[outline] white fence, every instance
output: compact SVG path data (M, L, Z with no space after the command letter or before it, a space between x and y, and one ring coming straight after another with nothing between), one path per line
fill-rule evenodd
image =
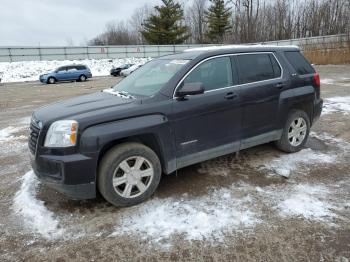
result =
M47 60L68 60L91 59L107 59L136 57L156 57L169 54L177 53L189 48L205 46L211 46L209 45L129 45L125 46L97 46L75 47L0 47L0 62L28 61ZM347 45L349 40L349 35L343 34L341 35L335 35L315 37L295 39L275 41L266 42L263 44L284 45L297 45L303 48L309 45L318 45L334 43Z

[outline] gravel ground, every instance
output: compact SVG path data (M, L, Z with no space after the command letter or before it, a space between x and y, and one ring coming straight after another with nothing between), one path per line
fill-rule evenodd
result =
M241 151L238 155L228 155L179 170L176 175L163 177L158 190L152 199L135 207L118 209L105 202L102 198L88 201L73 201L54 191L40 185L31 171L27 156L26 139L31 112L39 106L69 97L98 91L116 83L120 79L111 77L95 78L84 83L64 83L53 85L43 85L37 82L0 84L0 261L7 261L163 261L347 261L350 257L350 65L332 66L318 66L322 81L322 95L325 99L324 113L319 121L315 124L305 149L295 154L285 154L275 149L272 143ZM281 175L289 175L288 180Z

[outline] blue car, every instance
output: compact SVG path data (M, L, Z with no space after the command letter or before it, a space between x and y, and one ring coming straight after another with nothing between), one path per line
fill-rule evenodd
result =
M46 74L40 75L39 80L43 83L53 84L59 81L86 81L87 79L92 77L92 75L91 71L87 66L83 65L71 65L67 66L63 66L58 68L54 71L50 73Z

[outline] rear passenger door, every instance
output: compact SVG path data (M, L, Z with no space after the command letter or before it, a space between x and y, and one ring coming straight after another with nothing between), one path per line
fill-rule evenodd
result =
M242 138L241 149L274 140L278 135L278 119L279 98L280 94L287 85L287 80L282 77L283 71L279 63L273 53L262 52L264 53L257 53L239 54L234 57L235 63L237 67L240 90L240 96L243 116L242 123Z
M76 66L71 66L67 67L67 76L66 80L77 80L79 76L79 72Z

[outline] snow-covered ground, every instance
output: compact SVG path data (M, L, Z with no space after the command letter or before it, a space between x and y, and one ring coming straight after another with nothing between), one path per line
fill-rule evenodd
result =
M349 114L350 112L350 96L344 96L340 97L334 97L325 99L324 104L323 111L322 109L322 114L326 114L338 112L339 113L345 114Z
M274 217L296 217L323 222L327 225L332 225L332 218L338 217L335 211L339 206L342 210L345 206L335 198L328 198L339 190L336 185L302 183L295 184L296 175L306 175L309 169L315 166L328 165L342 160L342 156L350 151L350 144L340 139L326 133L317 134L313 132L310 136L321 140L333 149L329 149L326 153L317 152L311 149L305 149L297 153L272 157L264 153L258 156L250 155L248 162L240 161L244 167L256 168L268 175L272 172L282 175L293 173L295 175L289 183L272 185L262 188L246 182L234 183L225 187L210 190L204 195L195 197L186 193L180 197L156 198L129 209L120 210L118 215L115 219L115 230L108 236L113 237L124 235L138 236L167 246L174 235L181 235L189 241L196 240L214 241L219 242L224 239L225 235L252 229L260 223L267 223L263 214L267 207ZM40 184L31 170L23 176L22 184L13 201L13 209L16 215L22 217L24 226L33 232L47 239L69 239L70 225L65 224L67 221L47 208L42 200L38 199L37 192ZM215 168L206 168L206 173L216 172ZM84 236L85 232L81 232L79 236Z
M35 233L37 233L46 238L59 238L63 236L63 229L59 227L59 222L57 218L55 218L55 214L47 209L44 204L44 201L39 200L36 196L37 191L39 184L39 182L34 175L33 171L28 171L23 177L22 184L20 189L17 193L14 199L13 210L14 208L15 213L21 215L25 221L24 226L29 230Z
M18 154L20 150L21 152L26 146L27 138L28 137L22 133L25 133L28 129L30 121L30 117L25 117L8 126L1 129L0 130L0 155L3 154L11 155ZM1 175L1 171L0 169L0 173Z
M123 59L97 59L75 60L51 61L33 61L11 62L0 62L0 73L3 74L1 82L13 82L34 81L39 80L39 75L51 72L57 68L61 66L73 64L84 64L88 66L91 70L93 76L106 76L110 74L110 71L113 66L116 67L120 66L124 64L143 64L150 60L150 58L127 58Z
M321 84L330 85L335 85L335 84L339 86L350 87L350 78L341 77L336 79L330 78L321 78Z

